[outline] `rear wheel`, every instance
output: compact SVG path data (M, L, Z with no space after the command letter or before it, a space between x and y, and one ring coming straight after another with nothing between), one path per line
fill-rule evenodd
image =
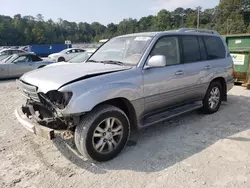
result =
M122 150L125 146L129 137L130 130L130 126L129 121L126 115L123 111L116 107L109 105L103 105L98 107L84 116L79 124L76 128L75 135L75 143L77 148L82 155L88 158L92 158L93 160L100 161L107 161L112 159L118 155Z
M222 87L220 83L218 82L212 82L209 87L207 91L206 95L203 101L203 111L206 113L211 114L217 112L219 110L221 103L223 94L222 91Z
M58 57L58 62L62 62L65 61L65 58L61 57L59 59Z

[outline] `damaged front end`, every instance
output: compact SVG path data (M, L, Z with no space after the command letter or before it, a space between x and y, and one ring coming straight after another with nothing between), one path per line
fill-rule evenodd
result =
M18 119L24 126L24 118L26 123L29 122L29 129L26 125L25 127L36 134L36 127L44 127L50 130L49 137L54 137L54 130L62 131L63 130L71 130L77 125L79 121L79 117L70 116L65 118L61 113L61 112L68 104L73 95L72 92L64 92L64 93L54 90L55 91L50 91L45 94L37 91L37 87L24 82L18 79L18 88L26 99L24 104L17 112ZM34 126L32 128L31 121Z

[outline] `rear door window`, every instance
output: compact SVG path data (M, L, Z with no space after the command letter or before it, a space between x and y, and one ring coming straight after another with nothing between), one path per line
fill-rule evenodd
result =
M203 37L205 44L207 52L207 59L209 60L220 59L225 58L226 50L225 52L225 47L222 41L219 37L209 36L203 36Z
M186 63L190 63L200 61L202 60L201 56L199 43L198 41L198 37L196 36L181 36L182 52L183 62Z
M19 56L18 58L13 61L13 63L25 63L30 62L30 56L28 55L22 55L24 56Z

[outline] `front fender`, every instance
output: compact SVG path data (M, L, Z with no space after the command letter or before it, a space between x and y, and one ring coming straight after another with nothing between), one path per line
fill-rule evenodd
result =
M138 99L142 97L142 88L130 83L113 83L115 84L110 84L102 86L99 87L88 91L77 97L72 99L68 105L61 113L66 116L69 115L74 114L78 114L90 111L97 105L108 100L118 98L125 98L131 101Z

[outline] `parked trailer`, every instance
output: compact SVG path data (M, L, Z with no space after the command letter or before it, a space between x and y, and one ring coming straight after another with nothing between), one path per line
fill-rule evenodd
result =
M47 57L51 54L53 53L57 53L67 48L71 48L72 46L72 44L48 44L46 45L29 45L28 48L28 52L33 52L39 56L42 57Z

